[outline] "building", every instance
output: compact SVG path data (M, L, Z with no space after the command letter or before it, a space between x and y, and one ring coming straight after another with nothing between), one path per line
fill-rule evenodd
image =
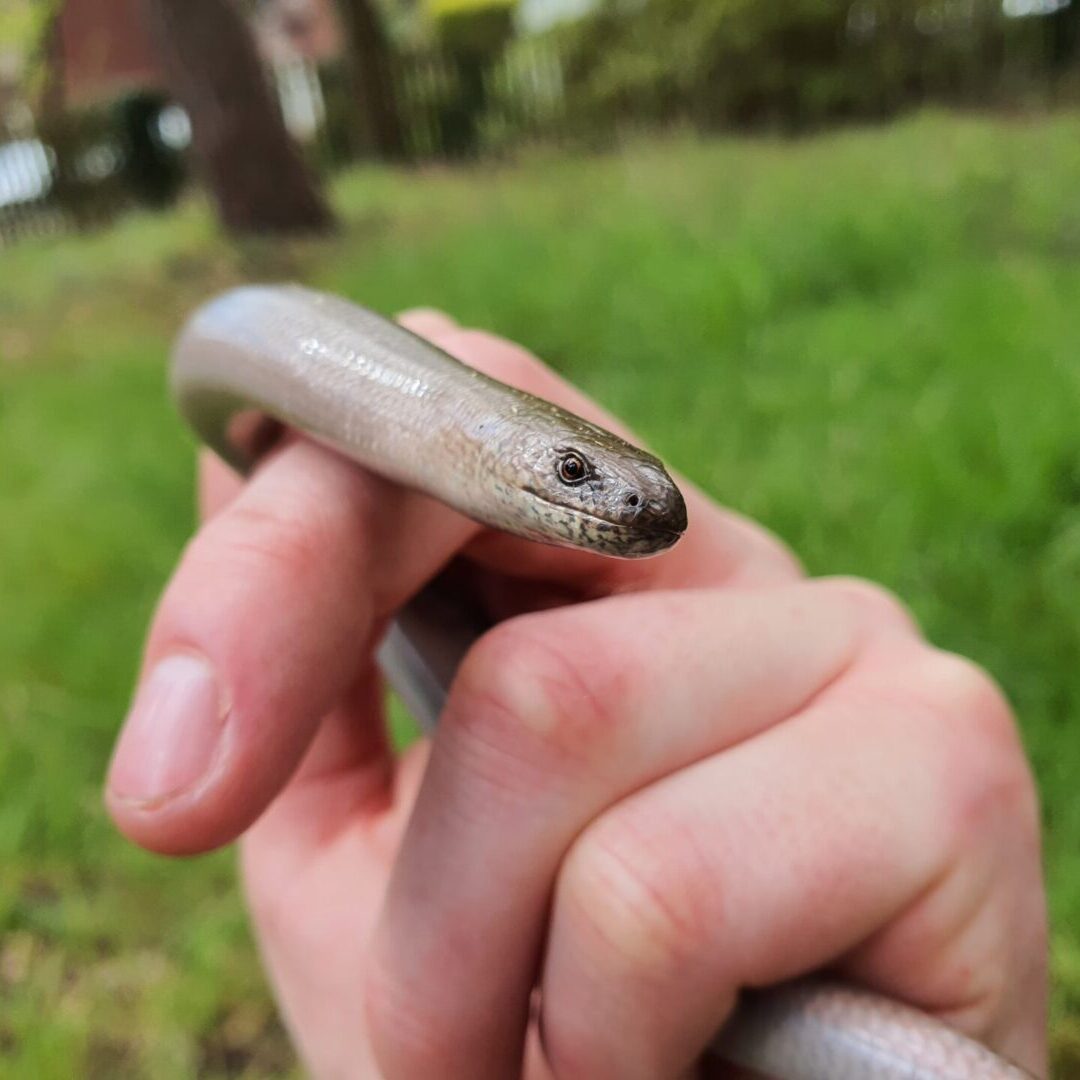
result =
M42 103L48 113L101 104L140 91L163 91L167 80L138 0L66 0L55 20L47 46L48 72ZM315 65L341 54L341 37L331 0L264 0L258 5L253 24L258 49L274 74L286 121L295 137L310 138L322 123L323 109Z
M46 53L48 66L43 105L50 112L95 105L139 90L161 90L165 84L162 67L144 21L139 0L66 0L51 27Z

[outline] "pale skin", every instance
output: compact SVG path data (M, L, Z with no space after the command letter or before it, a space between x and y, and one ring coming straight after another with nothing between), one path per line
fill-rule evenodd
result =
M291 440L245 484L210 456L201 462L202 527L186 551L153 620L137 695L111 766L106 801L121 831L146 849L175 854L205 851L239 838L244 886L268 975L300 1057L314 1077L470 1080L666 1080L689 1075L743 986L763 986L823 967L940 1016L1042 1077L1046 1072L1046 936L1036 793L1009 707L989 676L967 661L929 646L900 602L872 584L846 579L808 581L778 540L685 485L691 528L677 548L657 559L624 563L491 534L427 498L403 491L302 440ZM465 658L437 734L398 757L389 748L371 650L389 614L453 557L500 623ZM619 431L621 425L515 345L420 310L403 321L464 361Z

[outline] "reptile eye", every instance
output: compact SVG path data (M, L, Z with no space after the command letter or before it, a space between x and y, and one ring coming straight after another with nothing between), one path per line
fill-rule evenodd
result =
M563 455L559 460L557 466L557 472L560 480L569 485L576 485L582 483L589 475L588 465L583 457L575 452L571 452Z

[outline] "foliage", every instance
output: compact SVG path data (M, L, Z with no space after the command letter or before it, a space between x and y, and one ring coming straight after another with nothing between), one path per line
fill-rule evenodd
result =
M973 0L963 5L926 0L791 0L783 4L764 4L749 0L648 0L633 7L615 0L608 0L595 15L559 32L568 54L567 73L571 114L586 122L683 118L707 127L769 123L789 127L807 127L838 117L884 115L908 103L929 100L988 100L1001 79L1006 23L995 0Z
M58 0L0 0L0 51L10 51L23 57L28 56L38 47L44 27L58 6Z
M492 66L513 35L513 15L517 0L428 0L425 6L434 39L443 55L435 66L436 78L418 84L421 111L426 107L433 122L429 126L429 138L434 152L440 156L463 157L474 153L479 145L481 119L488 106L488 77Z
M863 573L899 591L937 643L973 656L998 676L1015 703L1043 791L1054 932L1056 1076L1080 1077L1080 747L1074 729L1080 690L1080 376L1074 358L1080 323L1080 121L1070 117L1028 123L922 116L895 126L791 142L767 139L646 143L606 158L533 157L527 168L409 173L370 169L344 175L335 194L348 228L335 242L227 248L198 205L168 217L133 217L112 233L23 245L0 254L0 596L0 1049L0 1072L17 1080L290 1076L293 1064L260 978L227 855L173 863L136 852L110 830L98 791L150 609L191 528L191 444L165 401L163 362L178 321L200 298L243 278L300 278L387 310L428 303L525 342L628 420L671 463L725 502L778 530L815 573Z
M481 11L491 9L498 9L513 10L517 5L517 0L428 0L426 7L431 18L438 19L451 14L469 11Z
M32 95L37 89L43 75L43 44L49 22L60 7L62 0L0 0L0 61L7 54L14 59L16 72L25 93Z
M482 63L492 60L509 40L513 33L513 18L517 0L427 0L426 9L437 39L452 56L473 58Z

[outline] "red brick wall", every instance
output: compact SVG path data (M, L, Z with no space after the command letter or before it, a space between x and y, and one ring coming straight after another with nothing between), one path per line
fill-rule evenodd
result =
M162 87L164 80L150 36L143 22L139 0L65 0L51 45L52 73L46 99L52 107L78 106L106 100L132 89ZM330 0L280 0L264 7L256 26L257 38L264 55L275 60L298 54L319 61L337 54L340 47L340 33Z
M67 0L59 16L52 45L52 75L58 84L55 88L62 106L83 105L110 98L127 90L146 87L157 88L163 83L160 65L142 19L138 0Z

